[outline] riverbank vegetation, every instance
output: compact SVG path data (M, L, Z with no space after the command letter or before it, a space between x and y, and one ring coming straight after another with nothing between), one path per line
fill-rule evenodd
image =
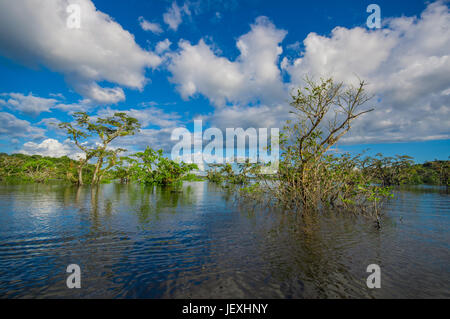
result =
M58 158L49 157L37 155L33 155L15 154L9 155L5 153L0 153L0 180L3 182L34 182L41 183L56 180L72 183L77 182L77 168L80 164L80 161L74 160L66 156ZM94 170L94 165L90 164L87 164L84 169L86 177L91 177Z
M190 181L203 180L190 172L198 167L194 164L178 163L162 156L162 151L157 151L147 148L146 152L141 152L125 157L119 157L115 162L116 164L109 169L104 169L98 179L98 183L107 183L114 179L124 183L137 182L142 184L153 185L167 185L176 183L185 180ZM86 164L79 160L73 160L66 156L58 158L36 155L15 154L9 155L5 153L0 153L0 182L28 182L43 183L53 181L57 181L78 184L78 171L80 164L83 165L83 184L90 184L94 175L96 168L94 164ZM147 156L148 152L157 153L156 157L151 159L155 162L148 161L148 156L145 162L141 162L137 159L141 156Z
M126 156L120 156L127 149L110 147L111 143L116 139L132 135L139 131L140 127L138 120L123 113L116 113L112 116L104 118L99 117L91 118L86 112L74 112L74 122L59 122L58 127L66 132L68 136L83 154L77 161L67 157L55 158L36 155L29 156L22 154L0 154L0 180L8 182L46 182L52 180L64 181L80 185L89 184L94 185L118 179L123 183L134 181L142 184L163 185L175 184L183 180L192 180L196 178L189 172L199 168L194 164L179 163L164 157L162 150L156 151L148 147L143 152L139 152Z

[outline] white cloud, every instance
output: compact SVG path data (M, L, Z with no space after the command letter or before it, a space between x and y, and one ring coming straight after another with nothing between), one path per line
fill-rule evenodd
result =
M157 54L161 54L169 50L172 43L171 42L169 39L165 39L165 40L158 42L156 46L155 51Z
M87 99L83 99L75 103L60 103L54 106L54 108L68 113L77 112L86 112L96 107L96 106L91 100Z
M216 109L214 113L202 118L208 121L212 124L212 126L220 128L224 130L227 128L242 128L246 129L251 127L256 129L261 128L279 128L290 116L289 112L290 110L286 104L279 104L270 106L266 105L250 106L241 106L237 105Z
M140 124L144 128L148 126L157 126L163 128L172 127L176 127L179 123L180 115L176 113L168 113L161 109L154 107L150 107L143 109L129 109L125 111L118 110L112 109L108 107L108 108L101 110L97 113L97 116L104 117L111 116L117 112L125 112L130 116L138 119Z
M302 84L305 75L311 76L316 78L321 76L325 77L332 76L338 81L350 81L355 79L355 73L365 78L372 72L377 70L381 63L386 61L392 48L396 43L396 39L389 36L389 32L385 30L377 32L368 31L359 27L351 29L340 27L336 27L332 32L330 37L321 36L315 33L310 33L304 41L305 50L302 57L294 61L292 65L287 67L292 79L292 84L297 85Z
M60 94L49 94L55 98L45 98L36 96L31 92L27 95L20 93L0 93L0 106L4 106L12 110L18 111L27 114L34 115L38 115L43 112L51 112L52 109L57 109L66 112L86 111L94 107L94 105L91 100L85 99L74 103L66 104L60 100L65 98Z
M163 18L164 22L168 25L171 30L177 31L178 27L182 22L182 15L186 15L190 16L191 15L188 4L186 3L181 7L180 8L177 4L175 0L172 4L172 6L168 8L167 12L163 13Z
M269 103L279 101L285 96L278 63L279 56L282 52L282 48L278 45L286 35L285 31L277 29L266 17L259 17L251 27L251 31L238 39L237 46L241 53L236 61L231 61L224 57L217 56L213 49L202 40L195 46L184 40L179 42L180 52L171 55L171 61L168 68L172 75L171 81L177 84L180 94L186 99L198 93L205 95L214 105L223 106L226 102L235 103L247 103L261 101Z
M159 34L163 33L163 29L161 28L160 24L156 23L153 23L146 20L145 20L142 16L138 18L141 28L145 31L150 31L155 34L159 35Z
M134 151L142 150L149 146L155 149L163 149L169 153L174 144L171 140L172 131L176 128L182 126L181 117L178 113L172 112L167 112L162 109L152 106L141 109L129 109L125 111L108 108L99 111L96 116L104 117L111 116L116 112L124 112L133 117L137 118L142 127L140 131L133 136L129 136L115 140L112 144L115 147L119 147L124 148L131 152Z
M34 115L38 115L42 112L50 112L50 109L54 107L58 102L58 100L51 98L43 98L35 96L30 92L27 96L20 93L4 93L0 94L0 97L5 97L5 99L0 99L0 104L12 109L25 113Z
M58 129L57 125L62 122L60 120L56 118L48 117L49 118L45 118L39 121L36 125L44 126L48 131L50 130L54 130L58 133L60 134L64 134L63 131Z
M357 75L369 83L368 91L376 96L366 105L377 109L355 121L352 131L342 139L342 143L364 143L414 141L450 138L450 39L450 9L442 2L434 2L417 18L404 17L387 19L384 29L370 31L359 27L352 28L336 27L328 37L311 32L303 42L303 51L299 53L300 58L290 60L285 57L279 66L278 59L282 52L279 45L286 33L278 29L265 18L258 18L251 31L238 39L237 46L241 53L235 61L219 56L217 52L203 40L194 45L186 41L179 41L180 52L172 53L168 68L172 75L171 79L184 99L200 94L206 96L217 109L211 114L203 117L215 125L222 127L282 127L287 117L288 88L301 86L306 75L315 78L331 76L338 81L353 83L357 81ZM291 78L289 83L283 82L280 75L280 66ZM301 46L297 44L289 48L300 50Z
M106 81L121 86L137 89L142 89L146 83L145 69L157 67L161 63L161 59L156 54L144 50L137 45L132 35L106 14L97 10L91 0L76 0L81 8L81 29L71 29L66 26L69 15L66 11L67 6L74 1L65 0L41 1L37 4L35 0L9 1L1 0L0 5L0 54L32 67L38 67L42 65L53 71L62 73L68 83L74 87L76 91L85 97L100 103L115 103L124 99L125 95L121 87L101 87L96 83Z
M67 156L73 159L79 159L80 157L84 157L84 154L79 151L76 147L70 140L66 140L62 143L54 139L46 139L40 143L30 142L25 143L22 148L22 149L17 152L28 155L37 155L53 157L58 157Z
M25 120L18 119L17 117L12 114L5 112L0 112L0 138L6 138L10 139L24 137L35 139L41 138L45 136L45 131L44 129L32 126L31 123Z

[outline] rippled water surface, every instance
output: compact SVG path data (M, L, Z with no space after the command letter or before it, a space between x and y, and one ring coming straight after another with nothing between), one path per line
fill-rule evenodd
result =
M396 193L396 199L390 203L380 231L364 220L332 215L300 221L291 215L273 212L251 211L238 205L227 191L206 182L192 182L178 190L114 184L102 185L97 189L59 185L0 185L0 298L219 298L414 298L450 298L450 196L441 189L423 187L401 190ZM82 289L67 289L66 284L66 266L77 263L81 268ZM374 263L381 266L381 289L368 289L366 285L366 266Z

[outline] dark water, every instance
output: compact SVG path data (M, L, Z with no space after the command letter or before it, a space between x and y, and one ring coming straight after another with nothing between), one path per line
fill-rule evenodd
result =
M381 231L359 218L328 216L300 221L291 215L258 211L252 212L237 205L226 191L206 182L185 183L181 192L166 189L114 184L100 186L98 190L57 185L0 185L0 298L87 298L91 297L110 298L376 298L450 298L450 196L437 188L417 188L399 191L389 206ZM74 263L81 267L82 289L67 289L66 284L66 266ZM369 289L366 285L366 266L377 263L381 268L381 289Z

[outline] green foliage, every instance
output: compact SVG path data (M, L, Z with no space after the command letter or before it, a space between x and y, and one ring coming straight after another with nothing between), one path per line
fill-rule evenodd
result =
M359 155L353 157L349 154L334 155L328 151L350 130L352 122L360 116L373 110L360 111L360 107L370 99L365 93L365 84L362 80L358 87L352 87L344 88L343 83L335 83L332 79L322 80L317 83L306 78L306 86L292 95L292 120L288 121L280 137L281 158L277 175L270 180L263 175L259 175L260 185L246 189L251 196L257 194L259 198L268 200L268 204L272 203L283 207L287 210L298 211L303 214L329 208L340 211L347 212L351 211L378 215L378 208L382 199L389 197L389 193L373 183L373 177L366 171L367 160L361 159ZM375 210L369 211L372 202L378 203Z
M84 152L85 156L79 160L78 171L78 184L83 185L83 170L87 163L93 158L97 158L97 160L91 182L92 184L96 184L100 183L105 173L111 168L116 165L119 153L126 151L125 149L109 149L108 147L111 142L117 138L132 135L139 131L140 125L137 119L129 116L125 113L117 112L112 116L104 118L99 117L94 120L85 112L76 112L73 114L74 120L74 124L66 122L59 123L58 127L66 131L69 137L80 150ZM96 137L99 140L95 143L91 140L90 146L86 143L87 139ZM105 162L107 163L106 168L103 167Z
M136 153L127 158L122 158L116 166L116 177L129 181L129 180L136 181L143 184L160 185L169 185L174 184L186 179L193 180L194 176L188 173L198 168L196 164L187 164L183 162L178 163L163 156L163 151L161 150L156 151L147 146L145 151Z
M220 172L214 169L210 170L208 170L207 175L207 180L213 183L220 184L222 184L224 180L224 178Z
M243 163L237 163L237 169L235 170L230 163L222 164L208 164L211 168L207 173L207 179L211 182L219 184L226 182L230 184L243 185L248 184L251 180L251 175L256 177L262 165L250 163L249 158Z
M396 155L396 158L390 157L383 157L382 154L377 154L375 158L371 159L371 169L373 172L374 176L383 186L398 185L404 184L409 181L412 170L411 170L413 162L412 158L408 156L404 156Z
M2 153L4 154L0 154L0 180L8 182L18 181L27 182L46 182L52 180L56 180L68 182L74 182L78 179L76 177L77 171L78 161L72 160L66 156L59 158L45 157L38 155L34 155L14 154L10 155ZM93 165L88 165L85 169L87 173L85 178L89 178L92 174L94 167Z
M162 150L155 151L148 147L144 152L139 152L128 157L119 157L107 163L106 167L101 170L101 176L100 183L108 183L115 179L120 179L121 182L126 183L134 181L144 184L161 185L168 185L175 184L183 180L190 181L199 181L199 177L191 173L192 170L198 169L197 165L193 164L179 163L163 157ZM73 160L65 156L60 158L44 157L37 155L32 156L21 154L8 155L3 153L0 156L0 181L13 182L46 182L52 180L66 181L72 183L78 183L77 173L80 165L80 161ZM84 164L83 169L84 173L83 175L84 183L88 183L94 175L96 166L92 164Z
M436 160L431 162L427 162L423 164L414 164L413 159L408 156L383 157L382 154L377 154L375 158L370 159L371 163L367 170L373 175L377 182L384 186L399 185L416 185L423 184L449 186L450 166L450 161L440 161Z
M423 164L417 164L412 166L408 179L405 183L406 184L416 185L421 184L439 185L443 186L450 187L450 161L448 160L444 161L436 160L431 162L427 162Z

